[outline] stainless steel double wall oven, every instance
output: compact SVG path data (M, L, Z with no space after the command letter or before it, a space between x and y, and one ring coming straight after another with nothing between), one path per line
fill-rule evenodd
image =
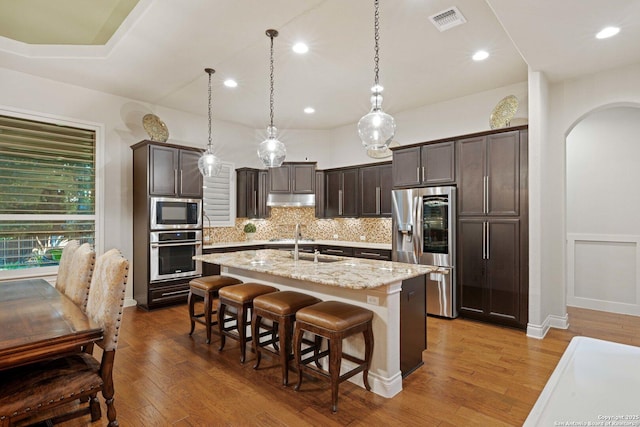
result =
M202 264L193 260L193 256L202 254L202 199L193 199L158 197L152 197L150 211L150 255L149 259L150 271L150 282L157 282L188 277L196 277L202 275Z

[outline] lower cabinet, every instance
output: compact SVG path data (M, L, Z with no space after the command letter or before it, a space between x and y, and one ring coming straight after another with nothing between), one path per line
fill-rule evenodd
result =
M460 218L458 229L458 296L460 316L521 328L525 328L527 320L528 294L526 263L521 254L522 226L520 219L498 219L497 218Z
M152 283L145 283L144 287L134 281L134 297L138 306L146 310L150 310L168 305L186 303L189 290L189 284L190 278L162 282Z
M422 357L423 350L426 349L426 299L425 295L426 289L425 275L408 279L403 281L400 297L400 368L403 378L408 375L423 364Z
M391 251L382 249L369 249L353 248L353 256L357 258L363 258L376 260L387 261L391 261Z
M354 248L350 247L336 246L319 246L319 252L322 254L341 256L351 257L353 256Z

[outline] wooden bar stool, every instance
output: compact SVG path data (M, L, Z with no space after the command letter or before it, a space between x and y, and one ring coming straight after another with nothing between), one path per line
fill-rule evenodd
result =
M313 296L293 291L283 291L257 296L253 301L252 324L253 347L256 354L255 370L260 366L262 350L279 357L282 373L282 383L286 386L288 382L289 361L293 359L292 346L293 325L296 313L301 308L321 302L321 300ZM264 328L273 331L277 324L277 336L271 335L270 339L261 341L260 329ZM263 318L271 321L273 325L263 325Z
M361 307L337 301L326 301L300 309L296 314L296 320L294 330L294 351L296 364L299 372L299 378L294 390L299 391L302 381L302 373L306 372L315 377L330 380L332 397L332 411L337 412L338 388L340 383L363 371L363 380L366 390L370 390L368 379L368 372L370 368L374 342L372 326L373 312ZM304 331L328 339L328 350L313 355L303 360L302 347ZM342 339L361 332L364 337L365 349L363 359L342 352ZM346 359L357 364L357 366L340 376L340 371L342 358ZM310 364L329 355L329 372Z
M253 301L255 297L270 293L276 292L279 290L272 286L255 283L243 283L224 287L219 290L218 326L221 339L219 350L223 350L226 341L225 336L239 341L241 355L240 362L244 364L246 353L246 342L252 340L251 336L247 336L246 329L252 323L248 318L248 311L253 309ZM228 311L226 307L232 307L234 311Z
M190 336L194 331L196 322L203 324L207 329L207 338L206 343L209 344L211 340L211 330L213 326L218 325L213 316L217 314L217 310L213 306L213 300L218 298L218 292L222 287L232 285L241 284L243 281L231 277L219 275L212 276L207 276L194 279L189 282L190 288L188 298L188 304L191 328L189 334ZM202 299L204 302L204 308L202 313L195 314L195 305L196 301Z

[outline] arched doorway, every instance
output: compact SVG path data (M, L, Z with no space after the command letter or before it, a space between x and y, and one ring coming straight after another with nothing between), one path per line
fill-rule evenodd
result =
M567 242L567 305L620 313L640 315L640 106L613 106L588 113L575 125L566 138L566 220Z

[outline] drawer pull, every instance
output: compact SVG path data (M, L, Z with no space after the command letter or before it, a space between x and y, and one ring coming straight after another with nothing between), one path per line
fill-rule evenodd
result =
M325 252L334 253L338 253L342 254L345 252L341 250L331 249L325 249Z
M162 293L161 297L162 296L163 297L176 295L188 293L190 291L187 289L183 290L177 291Z

